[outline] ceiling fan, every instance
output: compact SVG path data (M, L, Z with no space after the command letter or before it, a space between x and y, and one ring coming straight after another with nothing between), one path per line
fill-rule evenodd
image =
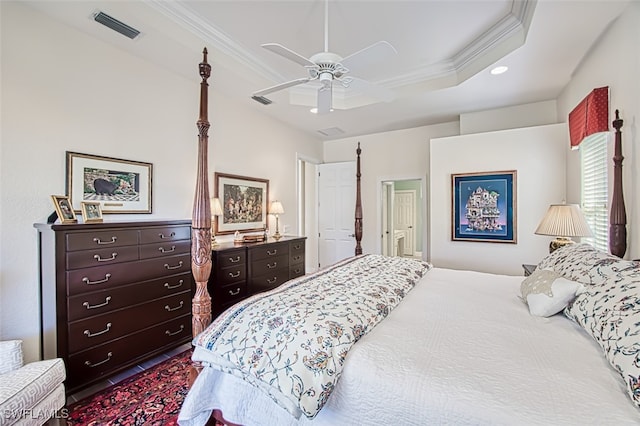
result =
M307 69L308 76L283 83L255 92L251 98L265 100L264 95L313 81L319 81L321 85L318 91L316 112L321 114L330 112L332 108L333 83L337 82L346 88L351 88L359 92L387 102L392 100L394 96L392 91L351 75L365 71L379 63L384 63L386 59L397 52L391 44L385 41L380 41L371 45L344 58L337 54L330 52L328 48L328 0L325 0L324 35L324 51L307 58L277 43L262 44L261 47L303 66Z

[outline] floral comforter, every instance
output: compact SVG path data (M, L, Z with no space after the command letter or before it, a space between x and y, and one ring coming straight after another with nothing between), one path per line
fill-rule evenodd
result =
M388 315L431 267L428 263L411 259L373 255L364 255L348 259L314 273L288 282L274 290L256 295L236 305L217 318L206 330L194 339L194 344L212 351L217 362L209 362L210 366L239 377L264 391L277 403L298 419L302 413L309 418L314 418L327 400L337 382L350 347Z

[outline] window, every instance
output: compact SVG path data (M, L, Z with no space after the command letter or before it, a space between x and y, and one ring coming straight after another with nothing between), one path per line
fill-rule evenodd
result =
M594 133L584 139L580 145L582 178L581 201L581 207L593 234L593 238L582 238L582 242L586 242L601 250L608 252L608 198L608 153L607 149L608 133Z

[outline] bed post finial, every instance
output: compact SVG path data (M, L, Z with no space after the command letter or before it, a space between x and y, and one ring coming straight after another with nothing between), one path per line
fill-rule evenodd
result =
M356 149L357 157L356 182L356 196L355 219L355 234L356 242L355 255L359 255L362 254L361 239L362 241L362 222L363 214L362 216L361 193L361 170L360 157L361 153L360 142L358 142L357 151Z
M204 330L211 321L211 300L207 290L207 284L212 266L211 255L211 211L209 195L208 172L208 130L210 126L208 119L208 85L207 80L210 75L211 67L207 62L207 48L203 52L203 61L199 65L199 71L202 78L200 96L200 112L197 125L199 131L196 187L192 213L192 235L191 258L192 273L196 284L196 291L192 303L192 332L194 337Z
M622 169L622 163L624 158L622 154L621 139L621 129L623 124L623 120L619 118L619 110L615 109L615 119L612 123L615 129L614 154L613 160L614 164L614 179L613 186L612 203L609 220L610 224L609 231L609 248L612 254L621 258L625 255L627 246L626 213L623 190Z

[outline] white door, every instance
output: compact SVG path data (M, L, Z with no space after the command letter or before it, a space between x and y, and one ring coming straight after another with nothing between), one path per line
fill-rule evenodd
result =
M356 162L345 162L343 163L333 163L321 164L317 167L319 171L318 180L318 216L319 246L318 253L319 267L325 267L338 261L355 255L355 236Z
M415 252L415 213L416 193L412 190L396 190L394 198L394 230L402 232L404 242L402 254L406 256L413 256Z

